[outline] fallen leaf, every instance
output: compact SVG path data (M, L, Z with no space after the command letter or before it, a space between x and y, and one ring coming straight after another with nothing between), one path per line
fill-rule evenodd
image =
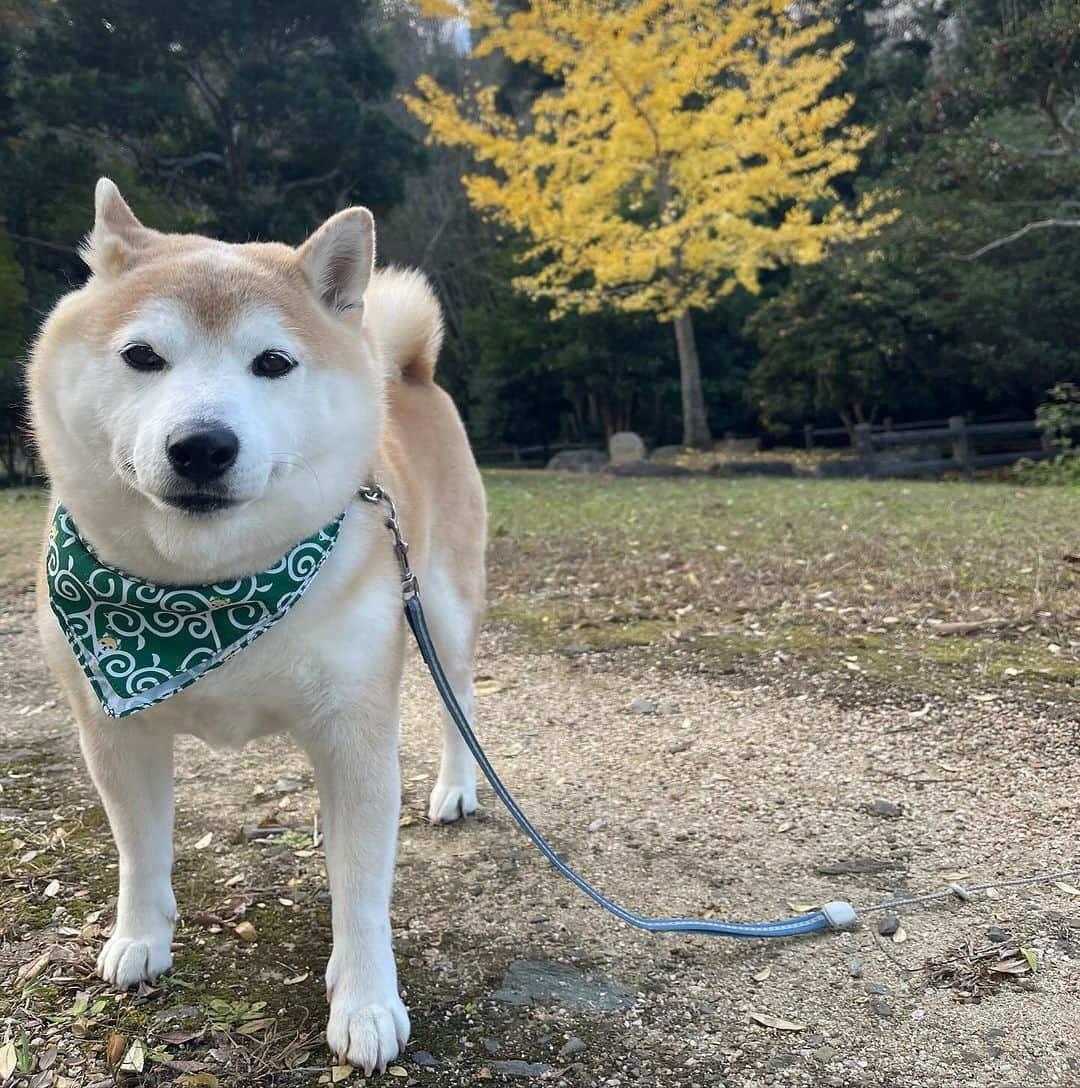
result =
M908 939L908 935L905 929L901 926L896 929L896 930L892 936L893 943L903 943Z
M60 889L60 882L54 878L45 888L42 894L45 897L51 898L56 896Z
M107 1063L111 1066L117 1065L123 1057L127 1048L127 1041L123 1035L115 1031L110 1031L107 1037L105 1054Z
M498 693L504 690L504 685L499 681L492 679L483 679L475 682L474 687L474 693L477 695L486 695Z
M401 1066L394 1065L389 1067L386 1071L392 1076L402 1078L407 1077L408 1075L407 1071Z
M787 905L790 909L798 914L810 913L816 909L814 904L799 903L788 899Z
M994 693L983 693L979 694L971 694L970 698L978 702L989 702L997 699L997 695Z
M768 979L771 974L771 966L767 966L753 974L753 980L757 982L762 982Z
M935 635L942 636L967 636L980 633L985 627L984 622L950 622L936 625L932 630Z
M202 1030L192 1030L175 1029L156 1033L156 1038L165 1043L173 1045L180 1045L190 1041L199 1037L203 1034Z
M784 1031L804 1031L807 1025L777 1017L769 1013L756 1011L749 1014L750 1020L762 1026Z
M1001 960L990 966L989 970L994 973L1003 974L1016 975L1028 973L1031 969L1030 965L1025 957L1020 959Z
M144 1042L140 1039L136 1039L130 1046L119 1067L123 1071L131 1071L141 1073L145 1067L146 1059L146 1050Z
M1055 880L1054 885L1059 891L1071 897L1076 896L1080 896L1080 889L1064 882L1056 881Z
M302 973L291 977L284 980L283 985L293 985L301 983L307 980L311 974L308 970Z
M0 1048L0 1081L5 1080L15 1070L17 1063L17 1054L15 1045L13 1041L9 1041Z
M399 820L399 827L407 827L412 826L421 822L419 818L414 813L404 813Z
M237 937L246 943L254 942L257 938L257 934L254 926L248 921L241 921L235 926L234 931Z
M333 1066L331 1069L330 1078L330 1082L335 1084L343 1081L349 1078L354 1071L353 1067L347 1064Z
M248 1036L253 1035L265 1030L274 1024L276 1020L272 1017L267 1018L263 1018L247 1022L241 1027L237 1029L237 1034Z
M38 956L24 964L16 974L14 982L15 987L22 987L27 982L37 977L43 971L50 961L51 950L47 950Z
M211 844L213 837L212 831L207 833L203 836L194 844L194 848L199 850L207 848Z
M1039 954L1038 950L1024 947L1020 947L1020 951L1027 962L1030 969L1033 974L1037 973L1039 962Z
M219 1081L217 1077L212 1074L204 1072L185 1074L177 1079L176 1084L185 1088L219 1088Z

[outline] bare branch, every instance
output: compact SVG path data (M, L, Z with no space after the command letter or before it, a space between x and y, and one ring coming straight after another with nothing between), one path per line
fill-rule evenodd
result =
M283 194L297 189L315 187L335 179L340 173L340 167L336 167L331 170L321 175L298 179L289 182L282 185L281 190Z
M77 255L77 250L70 246L61 244L38 238L28 236L8 231L8 235L11 239L26 244L66 254Z
M1068 228L1080 228L1080 219L1066 219L1053 218L1030 222L1015 232L993 241L966 255L959 255L958 260L973 261L994 250L1014 242L1036 230L1059 227Z
M175 168L177 170L182 170L190 166L205 162L212 162L219 163L223 162L223 156L220 152L203 151L184 157L163 158L160 161L163 166Z

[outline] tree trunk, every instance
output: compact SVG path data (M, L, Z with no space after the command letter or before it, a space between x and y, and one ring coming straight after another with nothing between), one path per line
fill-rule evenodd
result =
M674 324L680 369L683 430L683 444L691 448L709 450L713 449L713 440L708 424L701 379L700 364L690 312L686 311L675 319Z

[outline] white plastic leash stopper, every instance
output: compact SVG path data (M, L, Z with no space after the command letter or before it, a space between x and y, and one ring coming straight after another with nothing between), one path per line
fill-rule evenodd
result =
M951 882L948 886L949 891L951 892L964 902L970 901L971 897L971 892L960 884Z
M821 911L832 929L839 930L852 928L857 920L857 912L849 903L842 901L832 901L822 906Z

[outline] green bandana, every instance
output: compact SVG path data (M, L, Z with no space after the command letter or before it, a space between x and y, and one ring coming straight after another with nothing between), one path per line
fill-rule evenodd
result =
M209 586L157 586L107 566L86 546L66 508L58 505L50 530L46 566L50 606L106 714L117 719L156 704L195 682L272 627L303 596L336 543L344 514L298 544L269 568L256 574Z

